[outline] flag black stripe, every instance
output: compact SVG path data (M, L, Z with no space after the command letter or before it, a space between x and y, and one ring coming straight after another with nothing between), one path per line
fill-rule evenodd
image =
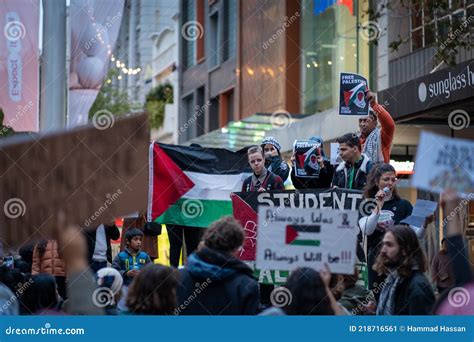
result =
M251 172L248 162L247 155L247 149L243 149L235 152L224 149L210 148L184 146L156 143L183 171L196 172L210 174L219 174L226 175L239 174L245 172Z

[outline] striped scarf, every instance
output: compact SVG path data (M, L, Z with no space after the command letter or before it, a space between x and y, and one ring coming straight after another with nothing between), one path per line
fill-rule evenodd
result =
M381 129L377 127L368 135L366 140L364 148L362 152L367 155L374 164L379 163L383 163L384 161L383 152L382 154Z
M379 301L376 312L377 315L395 315L395 295L397 287L400 283L402 279L399 275L397 271L392 271L389 275L385 281L383 289L380 296Z

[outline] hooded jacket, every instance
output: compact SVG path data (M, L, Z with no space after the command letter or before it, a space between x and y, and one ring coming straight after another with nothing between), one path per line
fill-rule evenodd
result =
M362 158L357 162L355 164L355 168L353 184L351 189L362 190L365 186L367 182L367 176L371 169L373 164L370 160L366 155L362 154ZM350 167L349 163L343 162L338 165L334 174L332 185L336 187L343 188L348 188L348 170Z
M258 284L251 269L240 260L230 255L206 247L189 256L186 268L180 270L180 281L177 290L178 304L176 312L182 315L256 315L259 308L259 293Z

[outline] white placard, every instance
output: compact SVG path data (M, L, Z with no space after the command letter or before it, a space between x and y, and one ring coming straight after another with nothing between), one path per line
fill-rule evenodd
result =
M445 189L450 188L454 190L463 198L474 198L474 142L469 140L451 138L423 131L420 136L420 140L416 158L414 175L412 181L412 186L440 194Z
M335 142L337 143L331 143L330 146L330 154L331 152L330 158L330 162L332 165L336 165L342 162L343 161L339 154L339 143Z
M357 236L359 230L357 225L358 217L357 211L324 209L319 210L311 209L272 208L260 206L259 210L256 267L262 270L293 270L299 267L310 267L321 271L326 262L333 273L353 274L355 265Z

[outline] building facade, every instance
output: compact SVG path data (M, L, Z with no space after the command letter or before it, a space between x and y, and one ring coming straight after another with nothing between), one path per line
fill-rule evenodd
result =
M117 70L117 74L111 80L113 85L117 86L120 91L127 93L130 101L139 104L143 104L147 93L151 89L153 81L153 42L151 38L152 34L158 32L159 22L159 0L126 0L124 10L119 36L111 61Z
M151 131L151 139L166 143L177 143L178 133L178 110L179 96L178 73L179 64L178 51L178 44L180 35L179 20L179 2L172 0L158 0L158 26L157 31L151 34L150 38L153 42L152 57L152 80L151 85L154 87L165 84L170 84L173 88L173 104L165 104L165 113L163 125L160 129Z

